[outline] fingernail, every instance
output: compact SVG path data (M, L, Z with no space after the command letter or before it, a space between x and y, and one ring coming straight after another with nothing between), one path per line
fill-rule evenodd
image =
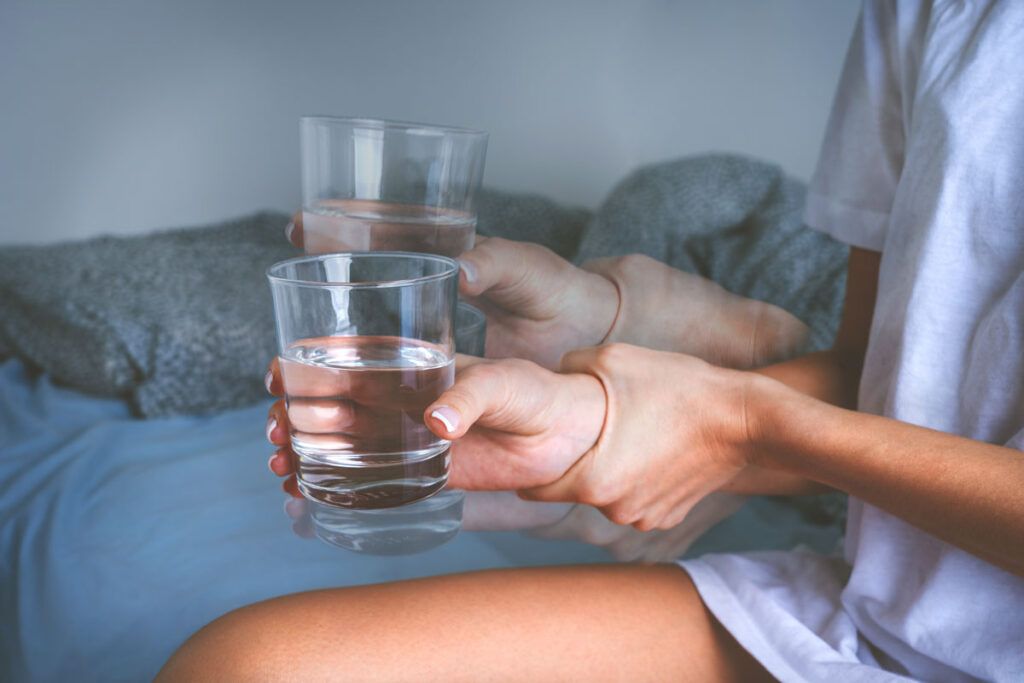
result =
M266 429L266 437L268 441L271 441L271 435L276 428L278 424L276 417L270 417L267 422Z
M265 386L268 393L272 393L271 387L273 379L273 375L272 371L268 370L265 376Z
M453 433L458 429L460 419L458 412L452 408L447 406L440 406L431 412L431 416L441 422L445 427L448 434Z
M467 283L472 283L476 281L477 276L476 267L469 261L460 259L459 264L460 268L464 274Z
M279 473L275 469L274 464L277 457L277 453L273 453L269 458L267 464L268 468L273 474L277 475Z
M295 225L294 221L289 221L284 230L285 236L288 241L291 242L292 236L293 230L294 232Z

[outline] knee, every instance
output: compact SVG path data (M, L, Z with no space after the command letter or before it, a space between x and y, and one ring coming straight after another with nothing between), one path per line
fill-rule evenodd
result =
M286 654L283 650L281 638L275 638L272 625L257 605L240 609L218 618L195 633L171 656L155 679L160 683L219 681L237 681L278 680L290 678L282 667L287 665Z

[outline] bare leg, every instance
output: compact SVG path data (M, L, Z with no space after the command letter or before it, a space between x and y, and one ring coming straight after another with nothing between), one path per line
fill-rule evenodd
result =
M484 681L507 680L753 681L772 679L707 612L686 572L674 566L607 565L487 571L376 585L296 594L249 606L224 616L199 631L169 660L158 681L395 680Z

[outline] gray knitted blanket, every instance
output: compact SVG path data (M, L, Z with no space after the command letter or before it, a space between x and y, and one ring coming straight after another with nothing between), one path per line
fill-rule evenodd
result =
M210 412L244 405L265 398L263 375L275 348L270 299L263 272L269 264L295 254L282 235L286 214L260 213L222 224L165 231L141 237L106 237L56 246L0 247L0 348L51 374L56 380L91 394L126 397L141 417ZM846 248L800 225L804 189L772 165L726 154L684 159L639 169L616 187L596 213L564 208L540 197L484 191L479 206L479 233L543 243L565 257L578 260L639 251L718 281L731 291L772 302L789 310L813 327L811 344L819 348L829 343L837 325Z
M148 417L214 411L249 404L265 395L262 377L275 349L272 316L264 270L268 264L297 254L282 236L286 214L260 213L210 227L171 230L139 237L102 237L83 242L37 247L10 247L0 250L0 341L14 354L52 375L56 380L91 394L127 397L139 415Z

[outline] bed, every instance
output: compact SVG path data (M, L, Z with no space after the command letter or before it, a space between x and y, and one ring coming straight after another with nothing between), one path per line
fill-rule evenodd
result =
M236 607L292 592L486 568L552 564L671 559L677 555L736 550L808 548L827 553L838 547L842 519L790 501L761 499L715 507L683 529L645 534L613 526L592 510L565 506L529 507L510 494L468 494L456 502L463 523L436 543L383 545L368 537L349 544L310 522L313 515L290 499L264 465L270 451L263 433L269 400L261 397L263 358L226 375L224 360L181 349L181 338L156 322L145 328L137 300L122 299L120 310L88 287L109 282L84 269L78 284L47 288L60 270L32 273L31 258L52 264L53 253L25 250L1 250L0 355L10 354L0 365L0 681L133 681L150 679L170 654L196 629ZM841 264L842 254L799 231L799 206L775 173L747 198L747 214L726 199L721 206L694 201L705 217L711 209L736 224L711 236L710 221L677 224L697 227L686 249L662 239L649 254L705 274L742 291L754 275L765 299L819 306L827 315L808 309L794 311L803 318L824 320L813 328L819 340L832 334L841 282L819 259ZM660 188L666 198L703 197L710 181L743 188L736 160L712 168L691 163L662 168L663 177L651 179L650 169L626 180L594 218L574 217L549 245L565 254L644 247L644 241L614 244L638 218L630 213L638 183ZM492 209L513 236L545 241L537 200L493 199ZM224 302L210 301L202 281L173 284L184 293L186 283L217 316L236 315L242 298L266 303L265 289L241 289ZM808 271L801 273L784 264L800 243L807 254ZM742 252L748 270L715 260L725 251ZM63 251L69 263L80 263L87 249L73 244ZM109 380L110 399L70 387L94 387ZM152 267L153 241L131 252ZM190 241L176 234L162 242L161 253ZM649 213L659 200L647 192L639 206ZM64 325L93 325L89 339ZM500 234L481 212L481 231ZM265 238L267 245L281 241L277 225ZM197 406L187 402L208 395L215 403ZM193 372L187 383L167 374ZM43 320L38 310L65 316ZM209 253L211 239L203 238L203 253ZM30 277L46 279L26 289ZM830 277L826 288L813 277Z
M268 450L262 431L267 404L207 416L137 420L122 401L98 399L55 386L47 376L31 372L13 359L0 366L0 637L1 679L15 681L137 681L151 678L174 649L199 627L233 608L292 592L483 568L616 561L609 549L569 538L543 538L544 530L565 516L564 510L523 521L533 532L463 530L443 545L410 555L370 555L346 550L304 534L284 508L290 499L263 465ZM688 554L741 549L790 548L801 544L827 553L839 539L836 526L805 519L795 508L764 500L750 503L689 546ZM491 513L492 526L516 526L516 520ZM596 544L612 538L605 531L584 535Z

